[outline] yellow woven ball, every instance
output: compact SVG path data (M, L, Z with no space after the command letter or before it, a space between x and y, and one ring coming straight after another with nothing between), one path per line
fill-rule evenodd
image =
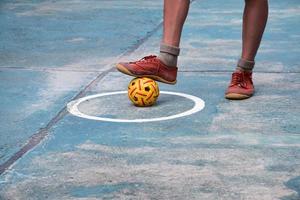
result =
M128 88L128 96L129 98L135 106L143 107L148 106L152 106L156 101L159 95L159 88L157 83L153 80L152 79L143 77L144 78L135 78L129 83Z

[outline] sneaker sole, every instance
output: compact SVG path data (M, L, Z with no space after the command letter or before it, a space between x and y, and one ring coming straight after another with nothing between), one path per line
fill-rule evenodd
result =
M125 74L135 77L145 77L153 79L160 82L173 85L176 84L177 81L176 80L171 82L164 79L158 76L152 75L136 75L132 73L126 68L122 65L121 64L117 64L116 66L117 70Z
M241 100L246 99L251 97L253 95L249 95L234 93L229 93L225 95L226 100L227 99L234 100Z

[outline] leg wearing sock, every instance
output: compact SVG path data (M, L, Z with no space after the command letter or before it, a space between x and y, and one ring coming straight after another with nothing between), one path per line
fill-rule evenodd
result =
M268 15L268 0L245 0L245 5L243 17L243 31L242 36L243 40L242 45L242 53L241 58L238 62L237 66L237 70L244 71L252 71L255 63L254 60L262 38L267 21Z
M242 47L242 53L241 58L245 60L252 61L254 60L261 42L262 37L264 32L268 17L268 0L245 0L245 5L243 17L243 23L242 40L243 38Z

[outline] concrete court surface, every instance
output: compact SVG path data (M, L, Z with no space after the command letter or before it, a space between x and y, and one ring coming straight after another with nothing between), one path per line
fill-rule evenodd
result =
M0 199L136 199L199 199L300 200L300 14L300 0L270 0L270 16L265 35L257 57L254 79L257 92L253 98L243 101L228 101L222 97L241 49L241 21L243 1L196 0L192 4L183 34L178 83L174 86L160 84L160 90L185 93L199 97L205 101L205 108L196 114L171 120L147 123L117 123L90 120L71 115L66 108L67 103L84 96L101 93L126 90L130 78L115 71L114 65L117 61L136 59L151 53L157 53L161 35L162 1L119 0L113 1L80 0L40 1L28 1L5 0L0 2L0 173ZM92 116L129 119L166 116L183 112L193 107L193 102L182 97L161 94L157 106L149 108L134 108L124 95L107 96L86 101L80 105L80 110Z

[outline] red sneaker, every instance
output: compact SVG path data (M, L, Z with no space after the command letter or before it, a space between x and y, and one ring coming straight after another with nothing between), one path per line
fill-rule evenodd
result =
M239 100L245 99L251 97L254 93L254 86L252 80L252 72L240 71L235 71L232 75L231 83L230 84L225 94L226 99Z
M172 67L167 66L159 60L157 56L152 55L144 57L140 60L133 62L126 62L128 63L122 62L117 64L116 67L119 71L125 74L136 77L146 77L151 78L158 81L169 84L176 84L177 71L178 69L176 66Z

